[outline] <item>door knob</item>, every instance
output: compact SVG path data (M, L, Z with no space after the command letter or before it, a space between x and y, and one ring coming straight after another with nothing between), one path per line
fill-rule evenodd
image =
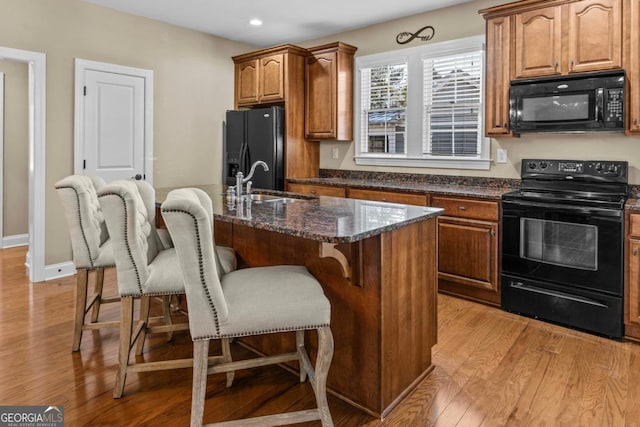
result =
M130 179L135 180L142 180L142 175L140 174L136 174L136 175L130 178Z

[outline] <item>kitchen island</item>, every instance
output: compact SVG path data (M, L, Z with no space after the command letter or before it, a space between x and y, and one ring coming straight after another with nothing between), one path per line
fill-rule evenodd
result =
M241 207L227 200L220 185L199 186L211 196L214 206L216 244L230 246L236 250L240 268L284 264L304 264L320 282L332 306L331 326L335 342L335 350L328 380L328 388L331 393L381 419L414 388L432 370L431 349L437 340L437 231L436 220L443 210L438 208L329 197L302 197L285 193L271 193L278 198L257 196L258 200L243 203ZM243 343L259 353L267 354L284 349L293 350L295 342L291 334L274 334L244 339ZM310 331L308 343L311 353L315 353L315 336ZM157 189L157 200L161 203L170 189Z

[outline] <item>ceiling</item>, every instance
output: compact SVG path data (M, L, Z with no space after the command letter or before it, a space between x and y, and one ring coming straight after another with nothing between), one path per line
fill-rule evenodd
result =
M83 0L88 2L136 15L138 15L260 47L264 47L287 43L296 43L395 19L470 1L472 0L409 0L391 1L367 0L207 0ZM262 20L264 24L260 27L250 26L249 21L255 18Z

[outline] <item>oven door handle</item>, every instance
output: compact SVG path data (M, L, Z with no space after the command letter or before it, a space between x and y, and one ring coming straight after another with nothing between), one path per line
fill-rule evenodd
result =
M598 301L592 299L563 292L542 288L536 286L530 285L526 285L521 282L510 282L509 287L529 292L532 292L578 302L596 306L606 308L606 305Z
M570 213L578 213L610 218L622 218L623 210L611 209L592 207L585 207L579 206L563 207L557 204L549 203L544 203L528 201L525 202L521 201L512 201L504 200L503 203L515 205L519 208L536 207L551 209L557 212ZM503 205L503 211L505 210Z

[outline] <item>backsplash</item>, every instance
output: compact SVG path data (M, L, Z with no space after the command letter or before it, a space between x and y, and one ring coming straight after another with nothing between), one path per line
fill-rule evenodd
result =
M320 169L319 174L319 178L335 178L364 180L374 182L378 181L387 182L426 184L438 184L468 186L479 186L489 188L512 188L519 187L521 179L465 176L439 175L411 174L407 173L383 172L363 171L330 169Z

